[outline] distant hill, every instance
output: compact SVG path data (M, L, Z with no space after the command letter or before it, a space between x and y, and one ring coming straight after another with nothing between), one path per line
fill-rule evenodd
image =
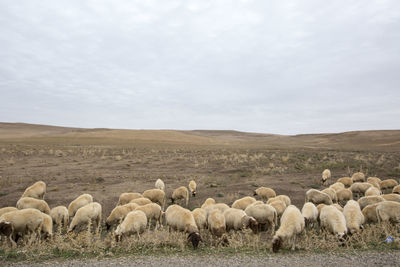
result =
M0 123L0 143L26 143L57 144L130 145L141 145L156 144L173 145L234 146L245 147L247 146L274 149L327 149L350 150L367 150L400 151L400 130L355 131L340 133L288 135L281 135L243 132L227 130L222 131L218 130L195 130L191 131L173 130L131 130L96 128L77 128L43 125L19 123Z

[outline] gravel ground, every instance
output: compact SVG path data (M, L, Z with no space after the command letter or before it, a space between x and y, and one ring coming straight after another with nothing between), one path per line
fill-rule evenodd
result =
M269 265L290 266L378 266L400 266L400 251L374 252L361 252L345 254L326 253L326 254L305 253L268 255L259 255L255 256L245 255L215 256L217 255L208 256L204 255L200 256L184 256L174 255L167 257L156 256L128 257L104 259L75 260L59 261L52 261L37 263L14 263L9 265L16 266L104 266L197 266L265 266Z

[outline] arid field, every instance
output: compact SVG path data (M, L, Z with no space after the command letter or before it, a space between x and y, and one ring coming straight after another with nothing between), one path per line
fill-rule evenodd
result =
M305 192L311 188L322 189L320 182L322 170L329 168L333 174L330 182L361 170L367 176L400 179L400 131L373 131L287 136L226 131L123 130L103 129L85 129L23 124L0 123L0 207L15 206L26 187L41 179L48 185L45 199L51 208L60 205L67 205L81 193L89 193L103 206L103 219L107 216L117 203L119 195L124 192L141 192L152 188L159 177L165 182L167 198L179 186L188 184L193 178L197 183L197 195L189 199L189 210L198 207L209 197L229 205L236 199L253 194L253 190L260 186L272 187L278 194L287 194L296 206L301 208L304 203ZM85 246L95 256L120 254L111 239L103 240L105 244L98 250L90 248L103 237L99 234L91 239L86 236L55 237L62 243L75 242L76 238L83 239L81 248L77 244L65 247L58 245L59 252L54 252L56 245L42 244L52 252L44 253L44 258L61 257L72 257L85 252ZM137 253L149 253L155 251L187 251L191 249L185 242L185 236L178 233L166 240L162 233L155 233L162 237L154 239L154 233L148 232L140 242L133 237L126 243ZM224 248L210 239L200 244L200 251L212 253L214 245L220 251L230 253L234 251L269 251L270 237L259 235L256 242L251 241L251 233L240 236L230 236L230 247ZM374 236L371 242L354 237L353 249L398 249L398 247L387 247L382 243L383 230L372 226L361 237ZM14 260L35 258L32 254L9 251L4 242L0 251L1 260ZM304 239L303 250L325 249L331 245L309 246ZM172 240L182 240L181 245L171 245ZM147 247L153 241L155 248ZM314 243L321 238L315 235ZM328 243L335 243L327 237ZM210 235L205 233L203 239Z

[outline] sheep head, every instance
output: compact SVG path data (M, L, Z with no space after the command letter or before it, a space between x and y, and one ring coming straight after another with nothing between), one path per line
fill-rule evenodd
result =
M188 235L188 242L189 240L192 244L194 249L197 249L199 242L203 240L202 239L199 233L197 232L193 232Z
M278 236L277 236L273 238L272 247L272 249L274 253L278 252L282 245L282 238Z
M2 234L6 236L9 236L12 232L13 228L11 223L9 222L0 222L0 234Z
M192 194L193 197L197 196L196 195L196 191L193 191Z

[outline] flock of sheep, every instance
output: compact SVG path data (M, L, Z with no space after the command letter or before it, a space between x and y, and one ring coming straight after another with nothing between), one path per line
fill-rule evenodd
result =
M188 240L196 249L201 240L200 231L208 229L212 235L223 240L224 234L231 230L239 231L248 228L256 234L260 231L267 231L272 237L272 249L275 253L284 245L295 249L297 236L303 232L305 227L314 227L318 225L328 233L336 235L343 242L347 235L362 231L364 223L380 223L386 221L400 224L400 186L395 179L380 180L377 176L366 179L364 173L358 172L349 177L344 177L323 190L310 189L306 192L305 203L301 210L291 204L290 198L285 195L277 195L273 189L266 187L256 189L253 196L248 196L235 200L231 207L224 203L218 203L212 198L206 199L202 206L191 211L183 207L188 205L189 193L194 197L196 193L196 182L191 180L188 187L182 186L174 190L170 198L172 203L165 211L166 198L164 181L158 179L155 184L155 188L147 190L142 193L122 193L117 204L105 221L106 229L113 232L117 241L132 234L137 234L138 238L155 221L155 228L165 225L170 229L188 233ZM15 207L0 208L0 235L6 236L13 247L20 238L27 238L28 243L39 238L51 238L53 234L53 226L68 232L81 230L91 226L99 232L102 222L102 207L88 194L81 195L71 202L68 207L60 206L50 209L44 198L46 191L46 184L40 181L27 188ZM331 172L325 169L322 174L322 184L328 184L331 178ZM178 199L182 201L181 205L174 204ZM382 194L389 189L391 193Z

